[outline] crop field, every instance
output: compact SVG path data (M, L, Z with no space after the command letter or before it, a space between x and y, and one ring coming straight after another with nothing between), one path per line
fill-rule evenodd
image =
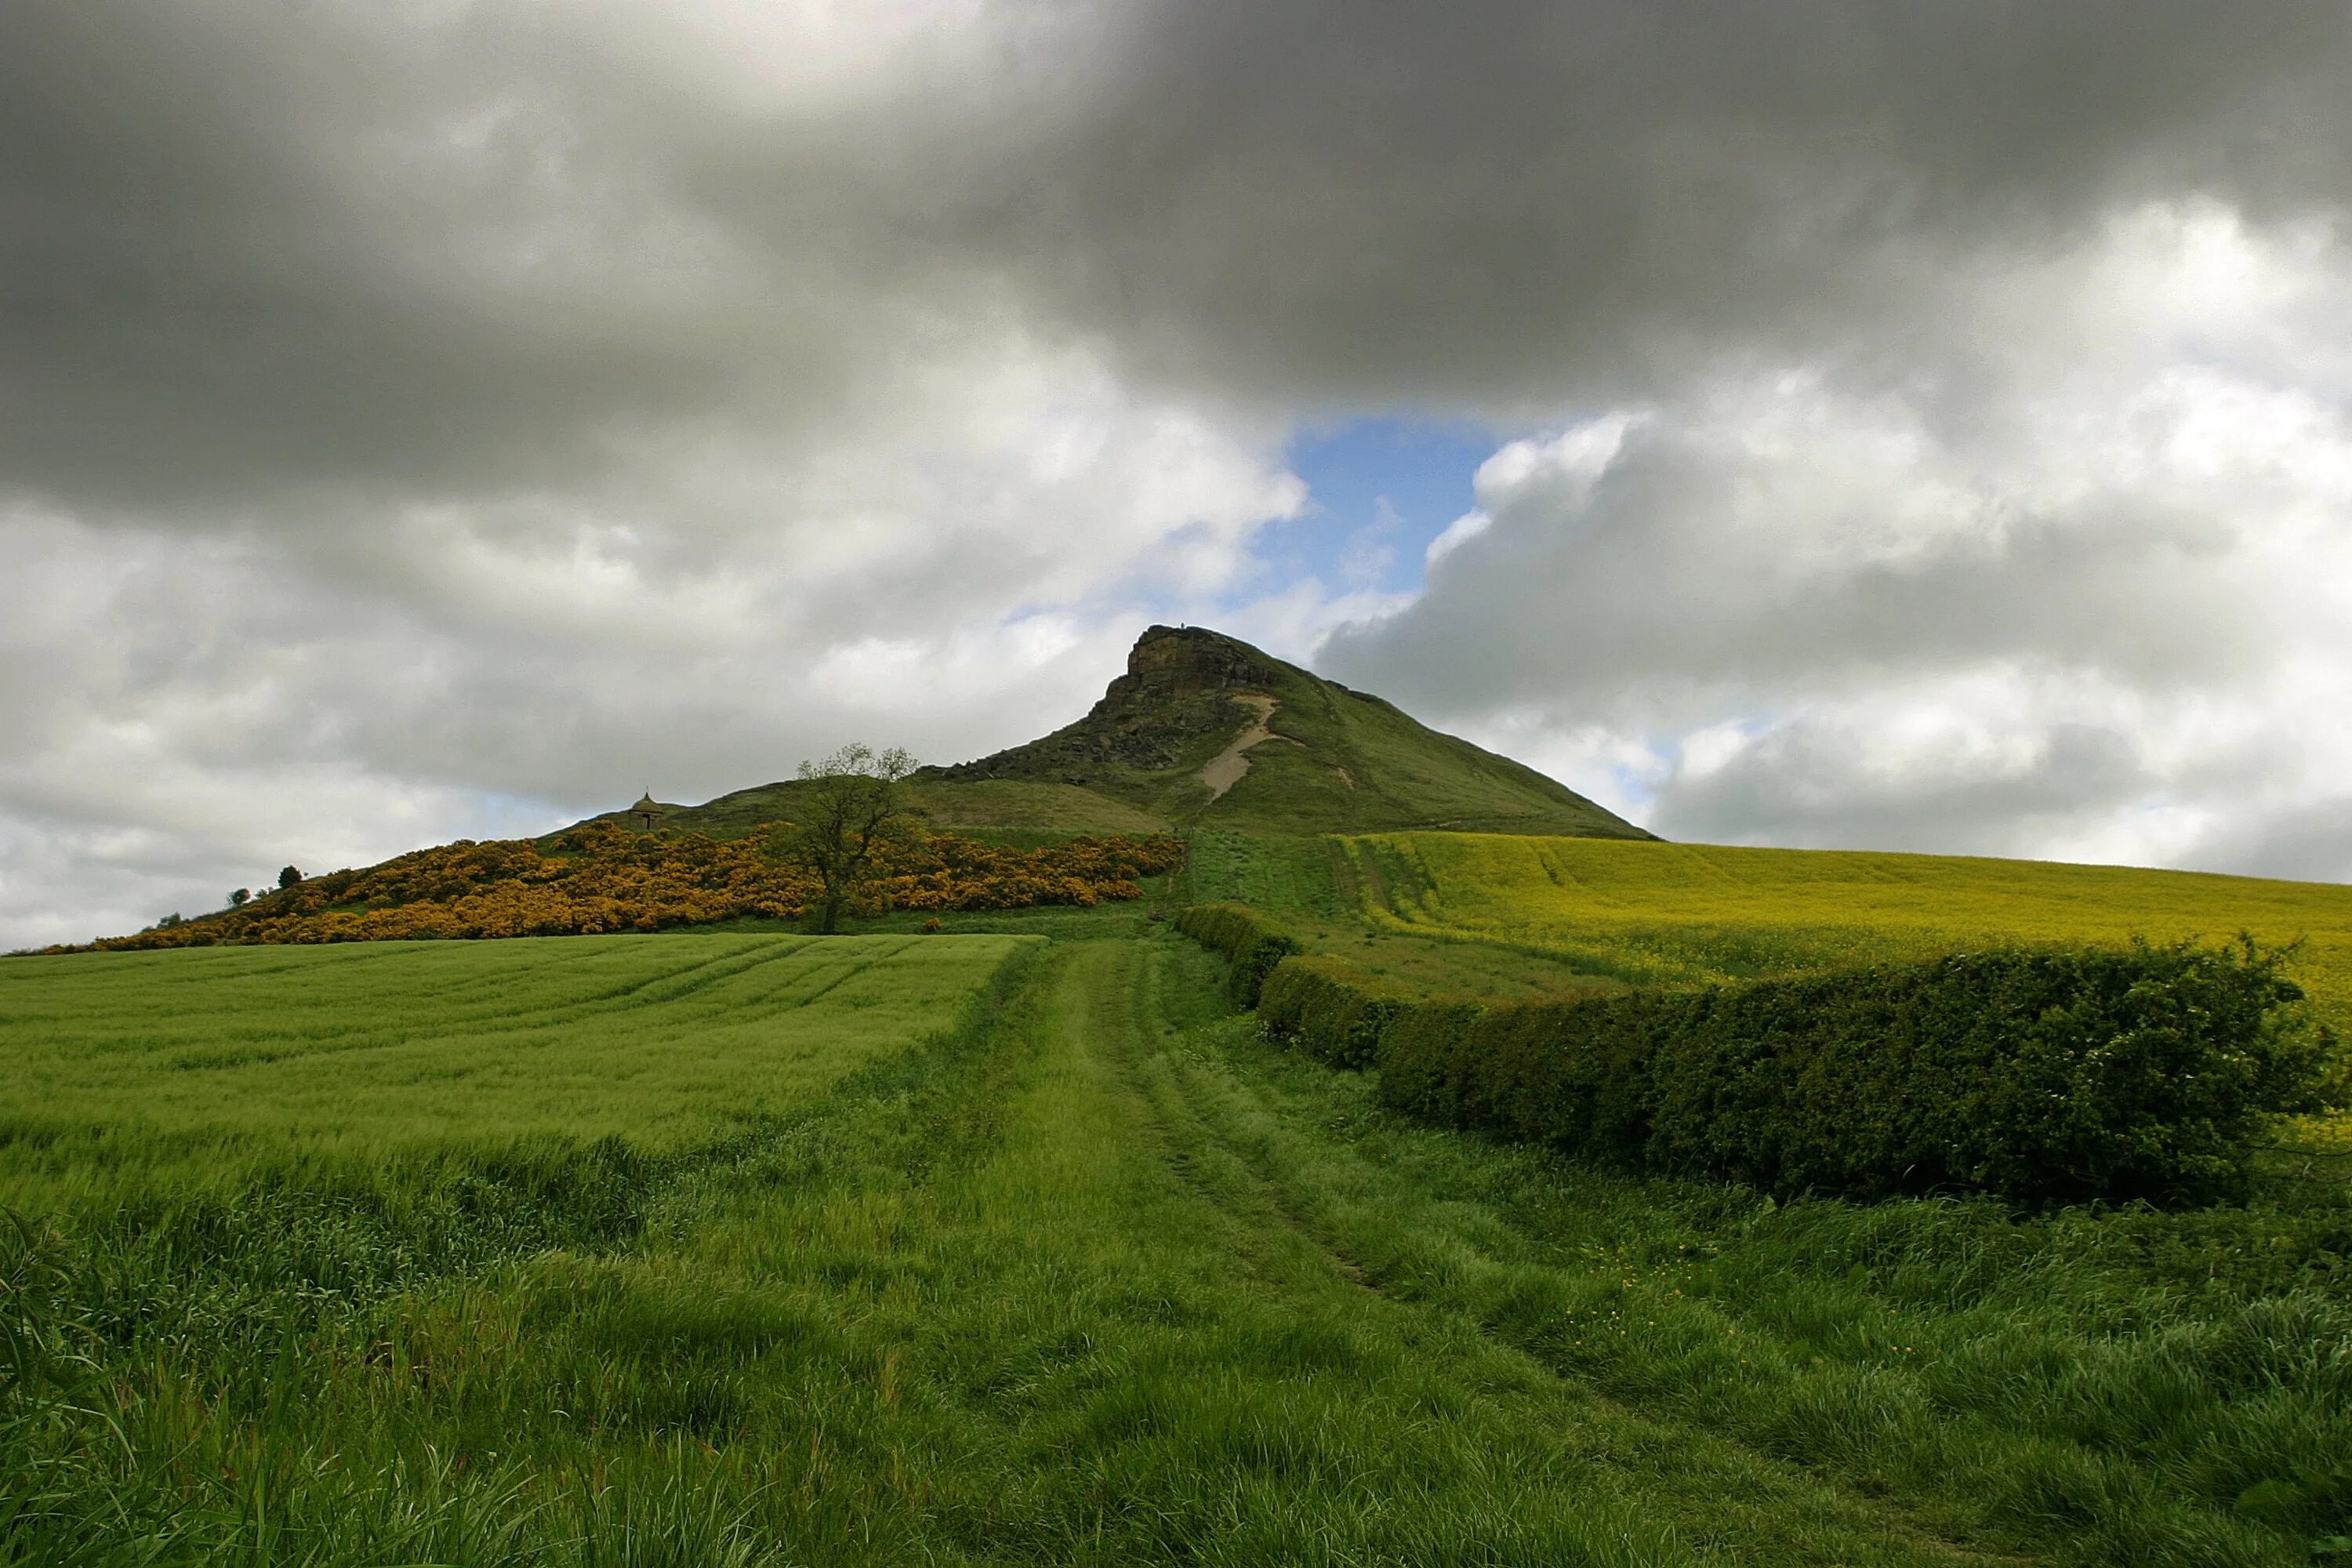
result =
M1733 1184L1638 1179L1394 1119L1367 1080L1273 1047L1225 1005L1219 962L1133 907L989 915L1024 934L617 937L89 954L0 964L0 1184L19 1221L0 1216L0 1561L66 1564L793 1564L943 1563L1791 1565L2284 1568L2352 1550L2352 1196L2323 1157L2273 1171L2245 1209L2020 1212L1987 1200L1776 1203ZM1349 918L1330 846L1283 845L1224 868L1306 890L1339 931ZM1460 933L1375 938L1439 953Z
M403 942L19 959L0 967L0 1202L57 1198L58 1184L153 1179L158 1162L211 1179L252 1163L337 1157L424 1156L436 1150L616 1137L654 1154L709 1142L805 1103L846 1074L946 1026L1013 952L1039 939L1005 936L814 938L764 935L528 939L494 942Z
M2291 971L2342 1033L2352 1027L2352 888L2168 871L1903 854L1771 849L1491 835L1408 833L1341 837L1346 877L1373 929L1518 951L1636 983L1746 977L1875 960L1927 957L1995 941L2058 943L2229 939L2244 930L2266 944L2304 943Z

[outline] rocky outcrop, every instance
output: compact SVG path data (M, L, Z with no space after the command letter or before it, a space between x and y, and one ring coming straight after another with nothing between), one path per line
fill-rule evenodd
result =
M1249 647L1207 629L1155 626L1146 631L1131 650L1127 668L1083 720L1043 739L973 762L937 770L935 775L953 780L1000 778L1053 779L1085 784L1106 766L1154 772L1181 766L1208 741L1223 742L1248 723L1252 713L1231 703L1231 693L1271 688L1280 677Z
M1127 672L1113 680L1090 718L1137 701L1237 689L1267 689L1277 681L1277 671L1259 662L1254 649L1209 629L1152 626L1143 633L1130 653Z

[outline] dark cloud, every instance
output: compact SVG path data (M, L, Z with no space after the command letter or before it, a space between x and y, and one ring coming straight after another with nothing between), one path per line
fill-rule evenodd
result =
M1598 483L1541 464L1492 482L1492 526L1443 560L1421 605L1330 645L1335 670L1449 719L1653 749L1667 810L1727 832L1813 832L1837 792L1788 717L1826 702L1831 725L1988 664L2058 671L2025 736L2094 816L2126 786L2068 763L2071 733L2126 735L2159 787L2188 779L2149 705L2341 654L2248 611L2248 584L2336 493L2291 455L2222 503L2173 466L2055 462L2059 422L2137 397L2165 363L2208 363L2290 390L2345 384L2340 230L2352 182L2352 14L2337 0L2232 10L2183 0L1454 6L1335 3L802 7L731 0L673 6L0 1L0 931L47 935L268 858L355 858L457 831L547 819L649 784L683 795L755 781L855 733L952 755L1016 741L1082 703L1142 619L1234 609L1298 643L1376 603L1252 576L1255 531L1302 504L1279 453L1304 419L1412 408L1535 430L1601 410L1654 416ZM2319 286L2172 299L2199 212L2273 260L2291 237ZM1672 778L1677 737L1730 721L1786 735L1702 785ZM2062 823L2013 781L1948 801L1955 820ZM1765 388L1793 375L1825 413L1793 429ZM2297 451L2334 452L2335 426L2311 414Z
M2340 209L2347 188L2347 12L2333 0L2242 14L2201 5L1717 4L1696 7L1265 5L990 9L889 34L827 76L801 58L827 41L737 9L663 16L615 7L288 7L248 0L11 6L0 99L0 469L68 502L253 508L274 482L354 484L401 494L581 484L647 425L707 423L809 441L922 326L1009 308L1050 333L1098 335L1132 368L1219 399L1554 408L1574 395L1618 395L1735 353L1840 345L1869 360L1953 251L2056 244L2123 199L2199 190L2267 207Z
M1730 354L1843 352L1895 374L1904 337L1939 330L1919 308L1956 254L2032 254L2078 237L2116 203L2199 190L2282 210L2343 210L2352 137L2336 107L2351 50L2340 4L2296 5L2249 17L2195 5L1799 4L1485 6L1223 4L1150 10L1101 67L1109 80L967 205L1017 271L1155 368L1180 367L1211 386L1358 403L1556 408L1580 395L1620 398Z

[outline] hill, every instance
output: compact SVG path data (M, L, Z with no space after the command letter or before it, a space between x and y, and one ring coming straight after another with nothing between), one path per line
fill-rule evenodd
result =
M1296 834L1419 828L1635 839L1653 837L1531 768L1422 724L1385 700L1322 679L1213 629L1153 626L1136 643L1126 668L1085 717L1040 739L962 764L924 769L913 781L914 802L937 828L1134 833L1178 826ZM787 782L736 792L698 806L670 808L665 826L730 837L790 815L796 784Z

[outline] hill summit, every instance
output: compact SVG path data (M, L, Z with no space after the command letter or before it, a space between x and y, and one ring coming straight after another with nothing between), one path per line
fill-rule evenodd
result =
M909 783L913 804L937 828L1133 834L1184 826L1302 834L1423 827L1540 835L1643 838L1653 837L1535 770L1421 724L1387 701L1328 680L1209 628L1152 626L1136 642L1125 668L1085 717L1042 738L965 763L921 769ZM664 826L728 837L792 816L798 784L785 782L739 791L699 806L661 806Z
M1354 831L1414 826L1622 837L1651 836L1532 769L1417 722L1391 704L1273 658L1246 643L1207 628L1153 626L1134 645L1126 668L1086 717L1037 741L930 774L945 784L1013 780L1055 784L1097 793L1172 823L1285 831Z

